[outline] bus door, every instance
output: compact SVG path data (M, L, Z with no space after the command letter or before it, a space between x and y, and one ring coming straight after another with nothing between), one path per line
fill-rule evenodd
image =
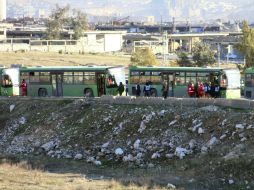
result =
M163 73L163 80L162 82L167 85L168 92L168 96L170 97L174 97L174 79L175 81L174 73Z
M96 77L97 85L98 95L99 97L106 94L105 84L105 80L106 76L105 78L105 73L96 73Z
M52 92L53 96L63 96L63 85L62 87L63 81L63 74L61 73L53 73L52 75L51 73L52 83Z

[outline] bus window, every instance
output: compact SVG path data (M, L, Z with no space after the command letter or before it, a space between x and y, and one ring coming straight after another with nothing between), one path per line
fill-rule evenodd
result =
M29 73L30 83L39 83L40 82L39 73L40 72L31 72Z
M29 83L29 73L27 72L22 72L20 76L20 85L23 79L28 83Z
M73 72L64 72L63 81L64 84L73 84Z
M83 80L83 72L74 72L74 74L73 78L74 84L83 84L84 83Z
M140 83L142 84L146 84L147 81L151 81L151 72L149 71L147 72L140 72Z
M191 82L195 84L197 83L196 76L196 72L186 72L186 84L189 84Z
M3 87L12 87L12 81L8 75L4 75L3 78Z
M201 72L199 73L197 73L197 81L199 82L203 82L203 83L211 81L210 80L209 77L210 79L210 75L211 74L207 73L203 72L205 73Z
M185 72L176 72L175 75L175 79L176 85L185 85Z
M95 73L96 72L84 72L84 84L96 84Z
M130 73L130 83L133 84L138 84L140 82L139 79L139 72L133 71Z
M161 72L151 72L151 80L152 84L161 84L162 80Z
M40 78L39 76L40 80L40 83L50 83L50 73L48 72L40 72Z

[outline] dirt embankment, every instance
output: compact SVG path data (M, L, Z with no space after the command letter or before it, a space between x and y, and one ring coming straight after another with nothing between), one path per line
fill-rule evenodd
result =
M160 185L171 188L184 189L254 189L254 155L253 148L254 126L253 122L254 112L243 110L223 109L215 106L197 107L166 106L118 105L102 104L96 101L76 100L43 101L39 100L11 100L0 100L0 150L2 155L13 155L44 156L51 158L58 159L58 163L76 160L80 163L86 163L103 170L118 168L114 171L119 171L119 168L131 170L131 176L135 177L141 170L146 171L144 176L149 177L149 183ZM117 178L118 174L106 173L106 176ZM130 172L125 177L123 172L122 178L130 178Z

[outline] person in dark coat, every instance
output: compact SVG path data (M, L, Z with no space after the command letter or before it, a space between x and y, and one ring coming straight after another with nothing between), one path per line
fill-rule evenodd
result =
M117 90L118 91L120 96L122 96L122 94L124 91L124 86L121 81L120 83Z

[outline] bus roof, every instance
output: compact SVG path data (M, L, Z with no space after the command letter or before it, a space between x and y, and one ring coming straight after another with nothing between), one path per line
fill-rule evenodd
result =
M40 66L36 67L21 67L20 70L22 72L40 72L61 71L105 71L109 69L115 68L119 68L118 67L108 66L43 66L39 67Z
M233 69L228 68L224 69L225 68L219 68L215 67L211 68L199 67L163 67L151 66L153 67L145 66L131 66L130 69L130 71L191 71L189 72L193 71L208 72L218 72L224 70L231 70ZM237 70L239 69L234 68L233 70Z

